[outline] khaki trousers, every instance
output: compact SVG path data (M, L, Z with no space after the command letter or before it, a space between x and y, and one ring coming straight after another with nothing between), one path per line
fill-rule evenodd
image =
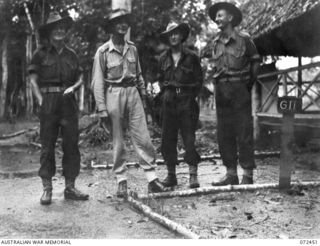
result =
M113 170L116 175L118 183L127 179L126 175L127 169L125 162L125 151L124 134L126 130L129 130L134 148L139 158L139 163L141 167L145 172L148 180L150 182L157 178L155 171L155 152L152 144L147 126L143 105L138 91L136 87L115 87L109 86L106 91L106 102L107 110L111 120L112 125L113 145L113 157L114 165Z

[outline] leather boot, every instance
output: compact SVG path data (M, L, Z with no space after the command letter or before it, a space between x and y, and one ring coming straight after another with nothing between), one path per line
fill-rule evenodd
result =
M217 186L234 185L239 185L239 180L237 175L228 175L228 174L224 176L220 181L216 182L212 182L212 186Z
M65 178L65 185L66 187L64 191L64 195L65 199L76 200L88 200L89 196L88 194L85 194L80 191L79 190L75 188L75 178Z
M196 166L189 166L189 175L190 173L189 182L189 187L192 188L196 188L200 187L198 179L197 170L198 172L198 167Z
M241 183L243 185L249 184L253 184L253 169L244 169L243 175Z
M52 181L53 180L49 179L42 178L43 189L43 193L40 199L40 204L43 205L47 205L51 204L52 198Z
M197 174L190 174L189 183L189 187L192 188L198 188L200 187L199 182L197 176Z
M148 184L148 192L151 193L156 193L170 191L170 188L164 186L163 183L160 182L158 178L152 181Z
M124 180L118 183L118 189L116 195L119 198L126 198L127 196L127 182L128 181Z
M177 185L177 181L176 174L171 174L169 173L166 178L162 181L162 183L164 187L173 187Z
M243 175L241 183L241 185L253 184L253 177L248 177L250 176Z

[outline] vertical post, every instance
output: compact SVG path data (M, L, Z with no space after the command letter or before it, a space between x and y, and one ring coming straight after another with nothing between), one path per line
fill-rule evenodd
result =
M7 30L5 30L5 34L2 40L1 48L2 50L1 64L2 70L2 80L0 84L0 117L3 117L6 111L6 103L8 79L8 75L9 71L8 66L8 55L9 35L9 31Z
M261 106L261 87L259 83L260 82L255 82L252 89L252 109L253 121L254 131L253 133L254 137L254 141L256 141L259 139L260 135L260 128L259 124L258 115L257 117L258 110Z
M279 189L283 190L286 189L290 188L291 178L291 174L293 167L292 149L292 145L294 141L294 113L283 113L282 123L281 136L281 145L280 166L279 185Z
M302 88L302 70L299 69L298 71L298 87L301 88ZM298 58L298 64L299 68L302 66L302 59L300 55ZM298 88L297 90L297 96L298 98L301 96L301 92Z
M291 178L291 173L293 169L293 157L292 148L294 141L294 116L295 112L300 112L302 105L302 100L296 97L285 96L278 98L278 105L277 103L278 112L283 113L281 135L281 145L280 164L279 187L280 190L284 190L290 188Z
M84 97L87 98L84 101L84 107L87 113L88 112L92 112L93 108L92 109L93 101L93 97L92 93L85 93ZM85 92L89 90L87 90L87 85L90 85L91 79L91 72L88 72L88 70L86 70L86 76L85 76L87 83L85 83Z
M287 83L287 74L283 74L283 80L284 78L283 86L284 86L283 90L284 92L284 96L287 96L288 92Z

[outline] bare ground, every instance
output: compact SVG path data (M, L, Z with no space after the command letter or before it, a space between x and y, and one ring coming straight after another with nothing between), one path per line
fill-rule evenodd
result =
M181 238L146 218L121 200L115 199L116 185L115 178L111 170L98 170L89 168L92 163L112 163L112 153L110 144L96 147L92 146L81 147L82 167L77 186L82 190L90 194L90 200L85 202L64 201L63 197L64 179L57 173L54 183L54 190L53 203L49 207L39 205L41 186L39 177L0 179L0 195L6 199L0 199L0 238ZM216 199L216 194L194 197L152 200L144 201L156 211L184 225L205 238L320 238L320 215L319 188L304 190L299 190L294 194L281 193L275 190L221 194L222 199ZM311 152L306 149L300 149L294 156L294 162L295 170L292 176L292 181L320 181L320 152ZM0 163L10 171L15 164L20 171L31 166L35 168L39 167L39 149L32 147L12 147L0 149ZM262 183L278 182L280 158L267 158L256 161L257 167L254 178L255 183ZM197 147L201 154L207 154L218 153L214 123L205 121L197 133ZM218 179L224 175L225 170L220 160L213 162L201 162L199 168L199 180L202 187L209 186L212 181ZM128 174L128 181L130 190L142 193L147 193L147 182L142 170L135 168L130 168ZM188 166L182 162L178 167L178 185L176 189L188 189ZM157 131L151 130L153 141L160 157L159 151L160 137ZM133 161L137 160L134 154L129 140L127 140L128 160ZM158 174L161 179L165 177L166 171L165 166L159 166ZM59 167L61 160L61 153L57 152L56 159ZM179 147L180 154L183 155L183 147L180 142ZM242 171L239 167L239 175L241 179Z

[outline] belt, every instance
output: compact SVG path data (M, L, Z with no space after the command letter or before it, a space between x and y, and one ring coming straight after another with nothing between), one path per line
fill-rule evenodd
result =
M66 88L61 86L57 87L59 86L53 86L51 87L46 87L40 88L40 91L43 93L55 93L64 92Z
M167 86L166 88L169 90L174 91L176 95L191 95L195 94L195 87L179 87Z
M130 87L135 87L136 85L135 81L133 80L127 80L123 81L119 83L109 83L108 81L107 86L108 87L121 87L125 88Z
M218 78L218 82L241 82L247 80L251 79L250 78L250 73L248 72L244 72L246 73L240 73L236 75L228 75L224 74L222 77Z

